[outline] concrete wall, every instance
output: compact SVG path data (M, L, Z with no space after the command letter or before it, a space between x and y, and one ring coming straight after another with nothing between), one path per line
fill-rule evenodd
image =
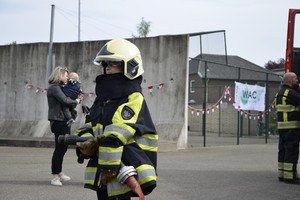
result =
M185 148L187 144L187 109L188 61L188 35L180 35L176 36L163 36L139 39L129 39L139 47L142 55L144 68L143 92L147 102L155 124L160 137L160 141L168 141L177 142L177 148ZM0 46L0 69L1 87L0 92L1 96L0 101L0 137L53 137L49 127L49 123L47 119L48 106L47 102L46 93L40 92L36 93L36 88L40 86L41 90L47 87L47 65L48 43L36 43L32 44L28 44L5 46ZM95 77L103 72L99 67L95 66L92 61L99 50L107 41L85 41L87 42L57 43L53 43L53 68L57 66L66 66L70 71L74 71L79 74L84 92L88 93L94 92L95 84ZM71 127L73 131L83 124L83 116L80 105L77 108L79 114L75 125ZM86 96L83 103L89 106L93 103L95 96ZM154 86L152 95L148 90L148 86ZM158 84L165 83L161 89L157 89ZM28 84L34 85L32 89L27 88Z

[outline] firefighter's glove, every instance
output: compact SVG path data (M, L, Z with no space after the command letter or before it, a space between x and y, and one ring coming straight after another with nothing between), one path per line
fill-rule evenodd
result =
M102 172L101 182L105 185L107 185L108 182L113 179L117 176L117 172L110 173L104 172Z
M104 138L104 136L98 136L92 139L90 139L84 142L77 142L76 145L83 154L87 156L93 156L97 152L99 147L99 143L102 138Z
M84 105L82 105L82 111L85 115L86 114L90 113L90 108L88 106Z

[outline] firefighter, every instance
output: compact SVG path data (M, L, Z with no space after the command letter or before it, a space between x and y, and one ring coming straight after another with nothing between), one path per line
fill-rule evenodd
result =
M279 92L276 94L275 101L278 119L277 126L279 133L279 140L278 163L278 175L279 181L283 181L287 183L300 184L300 181L297 175L297 165L299 154L300 128L300 94L295 90L298 86L298 80L296 74L292 72L284 73L283 80L284 84Z
M95 92L96 98L89 112L85 117L85 125L74 133L81 137L95 137L81 144L78 153L79 156L89 159L85 172L84 188L89 188L96 191L98 199L129 199L133 196L138 196L143 199L141 196L149 194L156 186L157 173L156 175L158 136L149 111L141 90L143 68L141 55L139 49L132 43L124 39L114 39L105 44L100 50L94 60L95 65L103 66L104 74L97 76ZM138 191L133 191L128 184L123 181L118 180L118 175L122 166L130 166L134 171L135 177L137 181L133 184L141 189Z

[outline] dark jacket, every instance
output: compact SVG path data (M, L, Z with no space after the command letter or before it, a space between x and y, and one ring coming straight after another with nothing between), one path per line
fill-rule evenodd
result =
M278 120L278 127L279 133L281 130L296 129L300 129L300 93L296 91L297 90L286 85L283 85L280 91L276 94L275 101L276 108Z
M62 90L66 96L71 98L72 99L77 99L79 94L83 92L82 91L81 86L79 81L71 79L67 79L69 80L64 84L62 86Z
M78 104L76 100L68 99L63 92L62 93L61 86L58 84L50 84L48 88L47 94L48 104L49 109L48 112L48 120L51 121L67 121L67 120L64 115L62 109L62 105L64 105L75 108L77 105Z
M98 153L90 158L85 173L85 187L95 190L102 189L107 191L109 198L114 199L118 198L122 199L129 196L135 196L128 187L129 186L119 183L116 179L110 180L105 187L99 180L102 172L118 172L121 163L128 166L132 166L136 169L137 173L136 177L145 195L149 194L156 186L157 173L156 175L158 136L153 123L146 103L142 94L140 85L143 77L132 80L127 79L123 74L114 74L110 75L101 75L96 78L96 91L97 97L88 115L86 115L84 126L75 132L75 134L84 137L91 137L104 134L105 138L100 141Z

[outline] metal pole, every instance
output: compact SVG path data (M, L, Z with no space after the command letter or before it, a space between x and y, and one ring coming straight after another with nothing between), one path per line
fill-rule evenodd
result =
M267 144L268 133L269 131L269 114L270 114L268 110L269 102L269 86L268 73L266 73L266 100L265 109L268 114L265 115L265 143Z
M203 130L202 129L203 134L203 145L205 148L206 144L206 90L207 84L206 86L207 80L207 61L205 61L205 75L204 90L203 108L203 126L202 124Z
M226 66L228 64L227 51L226 37L226 34L224 30L224 40L225 48L225 52Z
M251 134L251 121L248 117L248 136L252 135ZM248 110L249 114L251 113L250 109L249 112Z
M221 107L219 104L219 128L218 133L219 131L218 135L220 138L221 126ZM221 89L219 86L219 96L221 96Z
M202 35L199 35L200 43L200 59L202 59Z
M240 111L240 137L243 137L243 117Z
M80 41L80 0L78 0L78 41Z
M239 145L239 124L240 116L240 112L238 109L237 114L237 145ZM240 66L238 69L238 81L240 81Z
M52 4L51 7L51 17L50 34L49 50L48 53L48 64L47 68L48 74L48 78L50 77L52 70L52 53L53 39L53 35L54 17L55 5Z

